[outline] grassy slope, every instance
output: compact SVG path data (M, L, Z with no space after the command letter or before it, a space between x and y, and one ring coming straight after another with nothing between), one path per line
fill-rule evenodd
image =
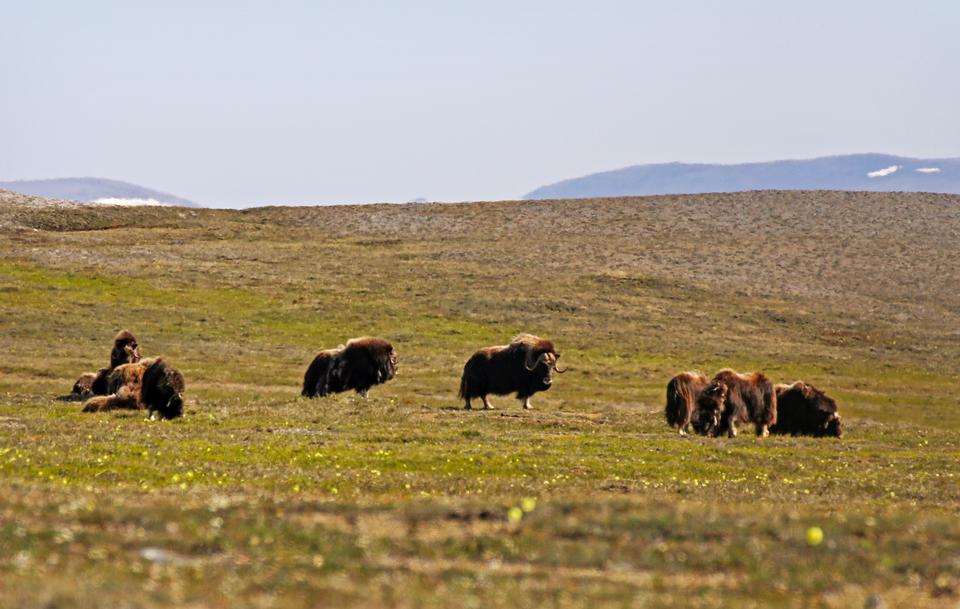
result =
M0 202L0 571L0 605L52 606L300 606L308 597L328 605L449 606L723 606L859 606L871 592L914 607L941 606L960 586L959 392L960 330L960 198L936 195L768 193L591 201L275 209L241 212L139 208L47 209ZM807 379L838 398L848 426L843 442L791 438L683 439L670 434L661 417L663 386L674 372L693 367L708 371L724 366L762 369L777 380ZM188 376L188 417L159 425L134 414L80 415L77 403L57 401L79 373L104 365L112 335L121 326L135 331L147 355L165 354ZM494 412L461 412L455 394L462 361L478 346L501 343L522 329L552 337L571 369L525 413L512 398L498 398ZM298 397L302 372L315 350L366 332L389 337L401 352L401 375L363 401L350 394L312 403ZM536 508L516 523L505 515L524 498L536 498ZM823 545L807 547L803 532L813 524L825 529Z

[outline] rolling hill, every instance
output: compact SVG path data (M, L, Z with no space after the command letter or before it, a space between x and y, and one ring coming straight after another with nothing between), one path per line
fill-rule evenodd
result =
M178 196L122 181L91 177L65 178L0 182L0 188L22 194L38 196L55 199L118 205L169 205L191 207L198 207L196 203Z
M675 163L640 165L583 176L540 187L525 195L524 199L554 199L720 192L735 192L755 190L846 190L855 191L960 193L960 158L938 159L920 159L881 154L855 154L802 160L786 160L728 165Z

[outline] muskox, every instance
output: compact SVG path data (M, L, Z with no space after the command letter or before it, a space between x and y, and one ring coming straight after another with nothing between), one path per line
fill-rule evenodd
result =
M777 422L769 429L773 434L808 435L818 437L832 437L841 438L843 434L841 417L837 411L837 406L834 400L813 386L800 380L790 385L782 384L774 385L777 396Z
M80 376L74 384L71 390L71 399L84 399L93 395L93 385L97 378L99 373L85 373Z
M370 387L387 382L395 377L398 369L398 361L397 354L390 342L384 339L375 337L353 338L338 348L321 351L317 354L305 372L302 390L302 395L311 398L352 390L366 398Z
M516 392L517 399L523 400L523 408L531 409L530 398L535 392L549 390L553 381L553 372L564 373L557 366L559 355L551 341L528 334L522 334L513 338L508 345L487 347L479 350L471 356L464 366L458 396L465 401L464 409L471 409L471 399L480 397L486 410L494 408L487 399L487 394L504 395Z
M712 384L706 376L698 372L683 372L672 378L667 384L665 414L668 425L678 430L680 435L686 435L692 423L699 432L700 427L697 415L700 409L698 405L701 401L718 399L722 402L726 395L726 386L722 384Z
M122 386L114 393L107 395L99 395L92 397L84 402L82 412L101 412L119 409L126 409L137 410L142 408L139 399L139 392L137 387L131 386Z
M768 436L769 428L777 422L777 396L772 382L759 371L749 375L736 373L732 370L726 369L718 372L711 381L711 385L726 387L726 395L721 399L705 400L698 404L699 425L701 433L713 436L726 432L729 437L735 437L737 432L736 425L740 423L754 423L758 436ZM717 390L710 388L709 393L717 396Z
M151 360L143 360L143 369L140 384L140 392L139 399L142 407L146 407L150 418L172 419L183 415L185 384L184 377L179 371L168 364L162 356Z
M130 363L135 363L139 361L141 357L137 341L133 335L128 330L121 330L115 337L113 346L110 357L110 368L113 369L123 364Z
M127 330L122 330L115 336L110 355L110 363L109 367L99 369L96 373L85 373L79 377L72 388L71 395L81 398L85 398L91 395L106 395L115 391L109 388L109 379L113 370L119 366L139 362L142 357L135 337Z

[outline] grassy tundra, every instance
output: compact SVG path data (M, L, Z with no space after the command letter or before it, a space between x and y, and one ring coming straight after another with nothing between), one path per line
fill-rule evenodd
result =
M0 194L0 607L298 607L302 605L420 607L746 607L860 607L876 594L890 607L953 607L960 591L960 197L918 194L761 192L741 194L570 201L308 208L264 208L245 211L86 207ZM805 379L836 397L844 417L845 439L678 437L663 417L666 381L690 367L710 373L723 366L763 371L777 383ZM135 332L145 356L165 355L187 378L186 417L172 422L148 422L143 413L81 414L79 403L59 401L79 374L106 365L112 336L124 326ZM494 411L463 411L456 396L462 364L478 347L504 343L521 330L552 338L569 370L525 412L512 397L493 398ZM316 351L366 333L393 341L400 356L399 376L363 400L351 393L310 401L298 396L303 373ZM805 532L815 525L825 533L822 544L808 545Z

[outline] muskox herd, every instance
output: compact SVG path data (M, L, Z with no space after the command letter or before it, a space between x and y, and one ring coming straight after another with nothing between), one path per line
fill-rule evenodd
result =
M85 373L75 382L71 393L75 398L84 400L82 412L101 412L119 409L146 410L151 419L173 419L183 414L185 385L184 376L162 357L142 358L136 338L128 330L121 330L115 338L110 356L110 365L92 373Z
M683 372L668 382L665 412L667 423L685 435L691 428L700 434L713 437L725 433L730 437L736 436L738 425L753 424L758 436L766 436L770 433L822 437L843 437L842 422L834 400L811 385L799 380L789 385L772 383L763 373L741 374L729 369L723 369L710 378L698 372Z
M757 435L782 434L842 437L842 424L835 401L811 385L800 381L787 385L772 383L763 373L742 374L726 368L710 378L698 372L683 372L668 382L665 413L668 424L682 434L692 430L709 437L721 435L736 436L738 426L754 425ZM161 357L142 358L137 340L129 331L123 330L115 337L110 356L110 366L81 376L73 386L73 395L85 399L83 412L98 412L120 409L147 410L151 418L174 419L183 414L184 376ZM566 372L558 366L560 355L551 341L529 334L519 334L506 345L481 348L470 356L463 369L458 393L466 409L472 409L472 400L480 398L484 409L493 409L488 396L515 394L525 409L531 408L530 399L535 393L551 389L555 373ZM398 370L398 354L389 341L376 337L353 338L338 347L319 351L306 369L301 392L304 397L313 398L353 390L365 398L370 389L394 378Z

